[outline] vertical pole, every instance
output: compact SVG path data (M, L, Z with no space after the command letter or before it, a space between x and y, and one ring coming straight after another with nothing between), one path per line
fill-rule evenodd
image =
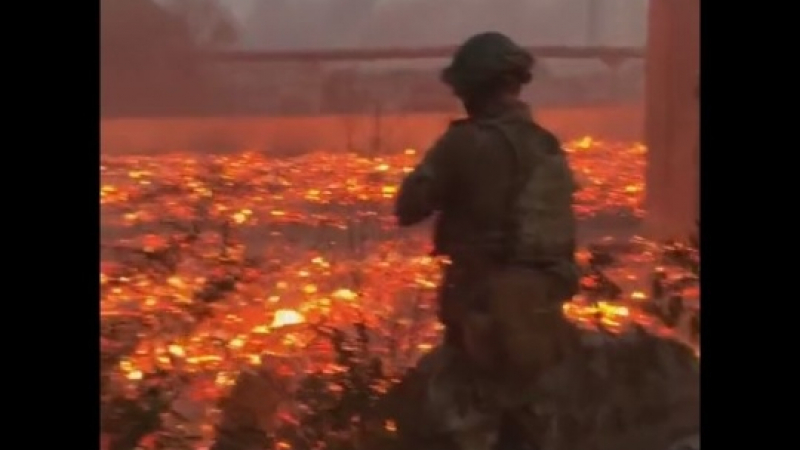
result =
M649 10L646 73L646 99L645 134L648 147L646 178L646 230L649 235L656 238L678 237L693 231L699 208L699 165L696 156L699 134L699 104L695 94L699 71L699 0L650 0Z

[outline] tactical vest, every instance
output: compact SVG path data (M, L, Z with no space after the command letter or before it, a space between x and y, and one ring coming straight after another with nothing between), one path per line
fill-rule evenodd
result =
M506 142L515 159L511 191L508 196L507 219L504 225L506 250L510 260L519 262L548 263L573 259L575 248L576 220L572 206L574 194L577 188L565 154L558 141L552 134L532 122L522 124L500 119L481 121L479 125L500 134ZM520 133L521 127L531 128Z

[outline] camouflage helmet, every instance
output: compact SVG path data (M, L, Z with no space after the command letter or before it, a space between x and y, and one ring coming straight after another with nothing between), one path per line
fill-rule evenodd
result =
M465 92L490 86L504 79L509 79L522 85L528 83L532 78L531 72L535 63L534 57L504 34L496 32L487 32L472 36L457 49L450 64L442 71L442 81L458 92Z

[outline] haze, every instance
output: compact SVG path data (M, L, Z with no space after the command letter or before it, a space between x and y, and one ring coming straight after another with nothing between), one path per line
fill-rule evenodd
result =
M282 49L380 46L416 46L453 44L478 31L491 29L505 32L517 40L530 44L595 45L640 46L645 42L647 0L268 0L219 0L239 24L240 47ZM164 5L173 0L158 0Z

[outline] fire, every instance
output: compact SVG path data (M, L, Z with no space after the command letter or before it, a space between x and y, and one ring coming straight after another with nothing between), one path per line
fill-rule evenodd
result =
M592 138L588 136L586 136L573 143L572 148L580 150L587 150L591 148L594 142Z
M357 299L357 294L349 289L337 289L332 295L335 299L351 301Z
M192 202L211 199L220 207L229 212L229 220L238 226L257 226L267 223L297 223L312 220L341 223L343 216L330 207L363 204L374 205L376 213L385 214L397 192L399 181L420 160L416 149L406 149L398 153L367 158L345 153L313 153L294 158L275 159L253 152L224 156L185 154L149 157L103 157L101 199L105 214L128 214L140 224L154 223L166 215L184 217L191 215L177 191L186 191ZM617 144L597 141L589 136L564 144L582 188L577 194L577 212L582 216L591 216L604 211L628 210L635 215L641 215L644 180L644 147L640 144ZM137 205L161 185L178 188L171 203L143 206L136 211L123 210L126 206ZM201 174L204 166L222 167L220 177L226 181L222 186L214 186ZM151 184L141 185L144 178Z
M408 362L430 350L440 339L443 327L437 322L435 292L446 260L430 257L430 239L427 228L398 232L391 209L400 181L421 158L414 148L378 157L365 157L344 153L314 153L294 158L274 159L254 152L223 155L174 154L151 157L103 156L101 207L105 245L134 250L135 256L154 265L154 270L132 263L112 252L104 253L100 272L102 324L144 324L128 333L138 340L116 370L120 378L134 387L157 368L208 375L214 399L223 396L241 370L281 357L299 365L292 370L333 370L330 349L314 341L315 326L346 328L361 322L383 334L406 333L391 351L408 355ZM644 180L644 147L639 144L613 144L586 137L566 145L573 167L584 188L576 195L576 212L582 219L606 214L641 216ZM644 251L623 258L610 274L624 290L621 300L592 303L578 297L563 308L566 316L582 326L622 330L628 323L653 324L640 307L648 297L648 269L655 264L652 251ZM586 264L590 253L580 250L577 259ZM184 320L198 308L203 319ZM200 217L212 225L194 226ZM687 298L699 297L699 293L687 289Z
M182 347L178 345L170 345L168 348L169 353L177 357L185 357L185 353Z
M295 325L303 323L305 319L302 314L294 310L286 309L281 309L276 311L271 325L273 329L282 327L290 325Z
M234 213L231 217L235 223L239 224L243 224L247 219L247 215L242 212L236 212L238 213Z
M178 288L182 288L186 286L184 282L180 277L176 276L172 276L167 279L168 284L173 287Z
M397 192L397 187L395 186L384 186L380 189L384 197L386 197L390 198L396 194Z

